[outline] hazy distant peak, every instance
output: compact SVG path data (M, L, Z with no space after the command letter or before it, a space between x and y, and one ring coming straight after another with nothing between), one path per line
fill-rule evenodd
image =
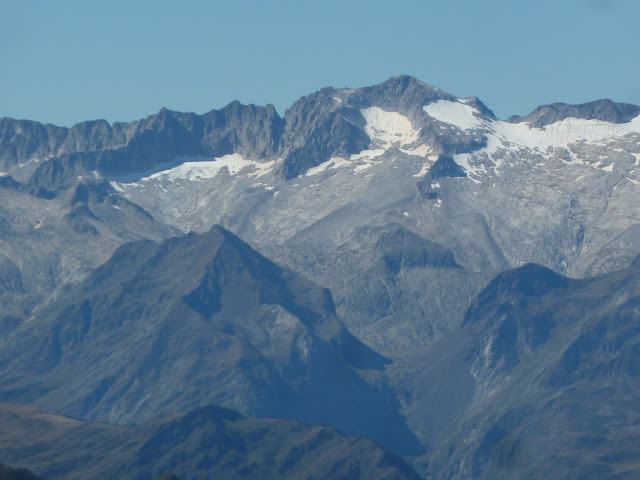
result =
M523 117L515 115L506 120L512 123L520 123L527 122L530 126L540 128L553 123L569 118L574 118L590 120L599 120L611 123L624 123L628 122L640 114L640 106L629 104L615 102L609 99L602 99L594 101L575 105L563 103L556 103L540 106L533 110L529 115Z

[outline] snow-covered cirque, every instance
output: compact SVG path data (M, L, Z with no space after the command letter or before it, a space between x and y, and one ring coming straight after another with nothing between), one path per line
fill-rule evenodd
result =
M430 116L441 122L452 124L464 130L476 128L481 128L485 123L473 113L478 113L476 109L460 102L454 102L446 100L439 100L423 107L423 110Z
M531 149L537 149L544 152L548 147L563 146L582 140L589 141L600 141L608 138L625 135L631 133L640 133L640 115L627 123L614 124L598 120L591 120L568 118L541 128L530 127L527 123L511 123L499 120L482 120L475 115L480 113L474 108L460 102L454 102L446 100L440 100L423 107L424 111L429 115L439 121L454 125L463 130L478 128L489 130L488 135L495 137L490 139L486 152L491 153L501 146L507 146L511 144L519 145Z
M597 142L616 137L622 137L629 134L640 133L640 115L627 123L616 124L598 120L591 120L572 118L567 118L540 128L532 127L525 123L511 123L499 120L482 119L478 110L460 101L439 100L422 108L430 116L441 122L453 125L463 130L482 129L488 144L483 148L473 152L454 155L454 160L470 174L476 176L487 171L485 166L472 165L472 158L488 154L489 157L502 150L516 151L521 148L540 154L548 154L550 148L565 147L578 142ZM500 168L501 160L495 160L494 169ZM471 181L479 181L471 176Z
M360 110L366 122L365 131L373 141L376 141L388 147L394 144L409 145L417 141L419 137L419 130L415 130L407 117L397 112L389 112L377 107L371 107Z

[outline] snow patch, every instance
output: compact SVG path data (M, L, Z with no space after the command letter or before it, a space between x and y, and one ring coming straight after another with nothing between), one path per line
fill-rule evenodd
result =
M532 128L527 123L512 124L501 121L492 121L488 125L495 138L494 147L498 147L502 145L516 144L530 149L546 152L549 147L559 147L582 141L595 142L614 137L624 136L630 133L640 133L640 116L628 123L616 124L595 120L568 118L548 125L542 128Z
M365 131L372 141L378 142L384 145L387 149L395 144L408 145L413 143L418 140L420 130L414 129L409 119L405 116L396 112L389 112L377 107L371 107L360 110L366 122Z
M109 182L116 191L123 192L122 185L141 186L146 182L157 180L166 180L174 183L179 180L198 181L206 180L215 177L224 169L231 175L235 175L248 168L254 169L247 176L260 177L271 171L277 161L259 162L246 159L239 154L235 153L221 157L217 157L212 160L204 157L177 157L171 164L175 166L162 171L150 174L136 180L123 178L118 181Z
M386 111L378 107L371 107L360 110L366 123L364 129L371 140L373 148L351 155L349 160L370 160L382 156L391 148L397 148L404 154L424 157L431 153L431 148L426 145L414 145L419 138L420 130L414 129L409 118L397 112ZM360 164L356 167L356 171L364 170L377 163Z
M356 160L365 158L366 159L372 159L380 156L384 154L386 151L385 149L374 149L372 150L364 150L361 152L357 154L353 154L350 156L350 160Z
M350 163L346 160L339 157L333 157L328 160L317 166L310 169L306 172L305 176L311 176L322 172L328 169L335 169Z
M426 157L431 151L431 148L427 145L424 144L412 149L407 149L399 148L399 150L408 155L413 155L422 157Z
M439 100L423 107L423 110L430 116L441 122L454 125L463 130L467 130L477 128L482 128L483 122L473 114L479 111L463 103L446 100Z
M428 172L431 165L428 163L424 163L422 166L421 171L416 174L412 176L414 177L422 177Z
M362 171L366 170L373 166L377 164L379 162L364 162L356 165L354 169L354 172L358 173Z
M484 166L471 165L472 158L486 156L490 157L500 150L516 150L520 148L543 154L549 153L549 148L563 147L580 142L596 142L633 133L640 133L640 115L627 123L615 124L598 120L567 118L540 128L532 127L525 123L513 124L498 120L480 118L477 110L465 103L440 100L422 107L426 113L437 120L457 127L462 130L483 129L486 136L487 146L474 152L454 155L454 159L466 172L473 181L478 183L477 177L487 171ZM500 166L500 160L491 158L494 162L493 168L497 170ZM609 165L601 170L612 171L613 166ZM636 161L640 160L640 156L636 156Z
M473 155L468 153L466 154L459 154L454 156L454 160L458 165L464 169L467 174L467 177L477 184L482 183L477 179L473 176L478 176L485 170L470 165L470 161Z
M381 161L373 161L373 159L385 153L386 150L378 149L376 150L368 150L357 154L351 155L349 160L339 157L334 157L319 165L308 170L305 174L306 177L311 176L330 170L348 166L353 167L353 172L358 173L368 169L373 166L378 165Z
M239 154L236 153L216 158L212 161L208 161L186 162L169 170L156 173L141 180L166 179L172 181L184 179L192 181L197 181L215 177L223 168L227 168L229 175L235 175L245 168L252 167L259 171L272 167L273 162L261 163L245 159Z
M501 146L518 145L531 149L537 149L544 151L551 146L563 146L580 141L590 141L594 142L631 133L640 133L640 115L627 123L615 124L598 120L590 120L571 118L567 118L540 128L532 127L525 123L518 123L514 124L499 120L482 119L476 116L479 112L474 108L459 102L454 102L446 100L440 100L422 107L426 113L439 121L454 125L463 130L482 128L487 130L489 144L485 149L490 153Z

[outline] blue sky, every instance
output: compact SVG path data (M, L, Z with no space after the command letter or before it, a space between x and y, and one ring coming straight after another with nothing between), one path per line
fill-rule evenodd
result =
M281 1L277 0L193 1L70 1L0 0L0 117L25 118L68 126L83 120L102 118L112 121L132 121L157 112L161 107L200 113L223 106L235 99L245 103L274 104L281 115L296 99L325 86L360 87L378 83L404 72L459 96L478 96L501 118L530 112L537 105L559 101L579 103L606 97L640 105L640 0L511 0Z

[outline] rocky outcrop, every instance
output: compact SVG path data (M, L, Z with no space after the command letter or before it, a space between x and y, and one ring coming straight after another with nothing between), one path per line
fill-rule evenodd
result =
M37 163L30 183L41 187L55 190L69 186L77 176L96 170L103 175L119 175L149 171L158 165L165 164L180 156L205 157L215 157L235 153L258 159L274 156L284 124L272 105L261 107L233 102L226 107L202 115L175 112L164 109L157 114L133 123L117 123L110 125L105 121L84 122L69 129L4 118L0 122L0 169L9 172L30 161Z
M421 450L388 397L361 379L359 370L380 371L389 361L350 335L336 316L330 292L275 265L225 229L216 226L206 234L171 238L160 244L145 240L121 246L110 260L47 309L35 320L15 329L2 348L4 359L0 375L4 380L0 398L14 403L37 397L37 404L78 417L120 423L138 422L177 410L213 402L253 415L295 418L310 423L331 424L350 434L367 435L404 454Z
M609 99L604 99L577 105L573 105L562 103L556 103L540 106L533 110L533 112L526 116L513 116L508 119L509 122L516 123L527 123L533 127L541 128L552 123L563 120L567 118L574 118L590 120L599 120L611 123L621 123L628 122L640 114L640 107L630 104L615 102Z

